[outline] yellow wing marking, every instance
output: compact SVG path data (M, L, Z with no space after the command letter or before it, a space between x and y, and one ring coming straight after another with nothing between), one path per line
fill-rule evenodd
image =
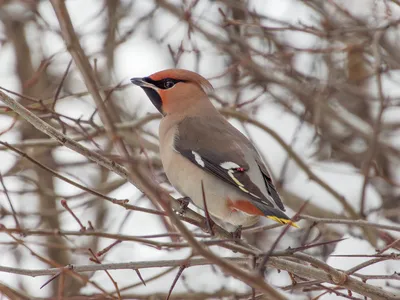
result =
M244 186L233 174L233 170L229 170L228 173L228 174L232 179L240 188ZM245 192L249 192L243 188L242 190L244 190Z
M228 173L228 174L236 184L242 191L251 195L259 199L260 199L260 197L254 194L247 190L244 186L244 184L243 184L234 176L233 172L234 172L233 170L229 170Z
M238 186L240 189L246 193L249 193L249 191L242 186Z

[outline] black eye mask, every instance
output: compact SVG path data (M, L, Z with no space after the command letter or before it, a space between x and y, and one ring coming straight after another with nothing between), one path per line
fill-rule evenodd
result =
M180 82L186 82L183 80L179 80L170 78L166 78L161 80L156 81L151 79L150 77L145 77L147 78L143 78L143 80L151 84L152 84L158 88L163 89L167 89L171 88L176 84Z

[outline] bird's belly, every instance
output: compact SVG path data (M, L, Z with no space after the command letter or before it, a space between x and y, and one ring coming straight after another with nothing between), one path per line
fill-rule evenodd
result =
M257 222L259 217L254 215L250 215L241 211L233 210L228 206L228 201L247 200L246 196L241 192L235 188L219 179L219 178L201 169L173 150L171 151L165 151L161 157L167 177L173 186L183 195L191 198L194 204L204 210L204 201L206 201L207 209L210 214L215 217L236 226L241 225L246 227L253 225ZM204 187L204 198L202 190L202 182Z

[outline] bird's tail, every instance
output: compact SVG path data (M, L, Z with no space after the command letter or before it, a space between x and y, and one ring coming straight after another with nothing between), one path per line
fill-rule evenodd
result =
M283 224L289 224L294 227L296 228L300 228L297 224L288 217L285 213L280 210L279 209L268 206L262 203L257 202L253 202L253 203L257 208L263 212L266 217L276 222Z

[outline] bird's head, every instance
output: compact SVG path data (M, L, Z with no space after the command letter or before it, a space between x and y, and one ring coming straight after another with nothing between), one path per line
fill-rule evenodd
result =
M164 115L176 112L181 112L189 109L199 101L206 97L206 93L212 89L212 85L203 77L197 73L181 69L168 69L153 74L147 77L139 78L132 78L130 82L141 87L150 99L155 107Z

